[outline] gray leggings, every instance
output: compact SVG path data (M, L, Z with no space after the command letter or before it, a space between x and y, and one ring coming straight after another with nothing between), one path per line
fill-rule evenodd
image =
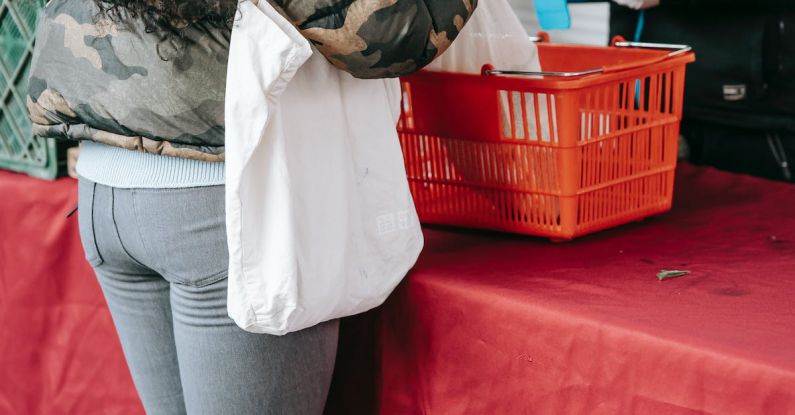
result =
M238 328L226 314L227 288L226 270L227 262L223 186L176 189L121 189L100 185L81 179L79 186L79 217L81 237L88 261L94 268L112 315L134 383L148 414L321 414L328 392L337 348L338 322L334 321L281 337L248 333Z

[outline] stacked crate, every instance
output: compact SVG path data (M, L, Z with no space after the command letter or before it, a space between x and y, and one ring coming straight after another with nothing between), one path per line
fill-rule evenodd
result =
M35 29L39 13L45 0L0 0L0 168L22 172L38 177L52 179L58 176L59 170L63 171L63 161L59 159L58 145L54 141L33 136L25 105L34 40Z

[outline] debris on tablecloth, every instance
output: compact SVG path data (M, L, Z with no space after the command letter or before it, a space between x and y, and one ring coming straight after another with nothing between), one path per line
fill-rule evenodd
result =
M661 270L657 275L659 281L685 276L690 274L690 271L686 270Z

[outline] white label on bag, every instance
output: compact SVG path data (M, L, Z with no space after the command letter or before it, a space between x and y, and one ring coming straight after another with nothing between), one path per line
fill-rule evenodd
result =
M409 220L410 216L408 211L405 210L394 213L390 213L381 215L376 218L378 234L382 235L394 232L400 230L408 230L410 227L410 222Z

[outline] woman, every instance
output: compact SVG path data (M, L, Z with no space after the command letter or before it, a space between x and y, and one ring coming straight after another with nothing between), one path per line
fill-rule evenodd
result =
M37 135L84 141L78 163L80 232L87 258L95 271L112 314L137 391L148 414L321 414L334 367L338 330L336 320L280 337L244 332L227 315L227 273L228 259L224 214L224 90L229 43L237 5L237 0L174 1L124 0L96 3L92 0L51 0L39 26L28 104Z

